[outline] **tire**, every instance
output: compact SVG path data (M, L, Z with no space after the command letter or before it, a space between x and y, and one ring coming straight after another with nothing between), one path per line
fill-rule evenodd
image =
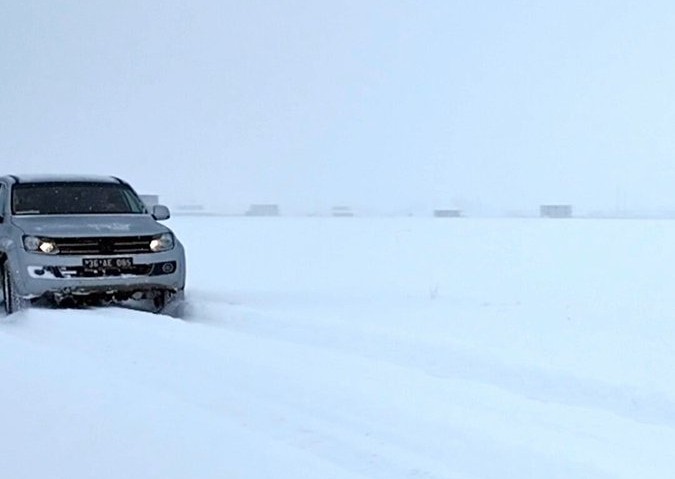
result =
M156 314L161 314L164 310L167 304L169 303L170 299L169 293L165 291L157 291L154 296L152 300L153 305L152 312Z
M14 286L14 281L8 264L5 262L2 266L2 288L4 303L4 310L7 315L17 312L24 308L25 304L25 300L16 293Z
M152 311L156 314L161 314L177 318L183 318L185 315L185 309L184 292L182 289L174 293L167 291L158 292L153 301L153 307Z

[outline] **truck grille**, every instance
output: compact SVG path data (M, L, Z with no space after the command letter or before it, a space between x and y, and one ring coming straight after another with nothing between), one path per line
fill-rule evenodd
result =
M151 252L150 247L150 243L153 238L152 236L132 236L130 237L95 237L73 238L53 238L58 248L59 254L64 255L113 255L124 254L147 253Z

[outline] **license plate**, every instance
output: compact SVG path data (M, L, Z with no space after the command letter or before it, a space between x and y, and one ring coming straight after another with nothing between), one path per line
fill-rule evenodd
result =
M133 258L123 257L125 258L87 258L83 259L83 267L86 269L94 270L115 268L113 269L122 269L129 268L133 266Z

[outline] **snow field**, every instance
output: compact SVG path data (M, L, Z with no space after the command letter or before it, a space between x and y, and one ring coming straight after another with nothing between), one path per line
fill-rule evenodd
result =
M654 221L317 218L175 218L169 222L188 249L189 316L183 320L117 308L85 310L29 310L5 319L0 325L1 409L0 470L10 478L156 477L327 478L664 478L675 466L669 446L675 438L675 383L671 366L675 327L674 275L675 222Z

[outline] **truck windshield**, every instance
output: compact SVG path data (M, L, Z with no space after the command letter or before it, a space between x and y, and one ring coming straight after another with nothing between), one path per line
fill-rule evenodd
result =
M143 203L131 188L123 184L109 183L73 182L42 182L40 183L22 183L14 185L12 189L12 212L16 215L44 215L81 214L85 215L94 214L142 214L147 212Z

